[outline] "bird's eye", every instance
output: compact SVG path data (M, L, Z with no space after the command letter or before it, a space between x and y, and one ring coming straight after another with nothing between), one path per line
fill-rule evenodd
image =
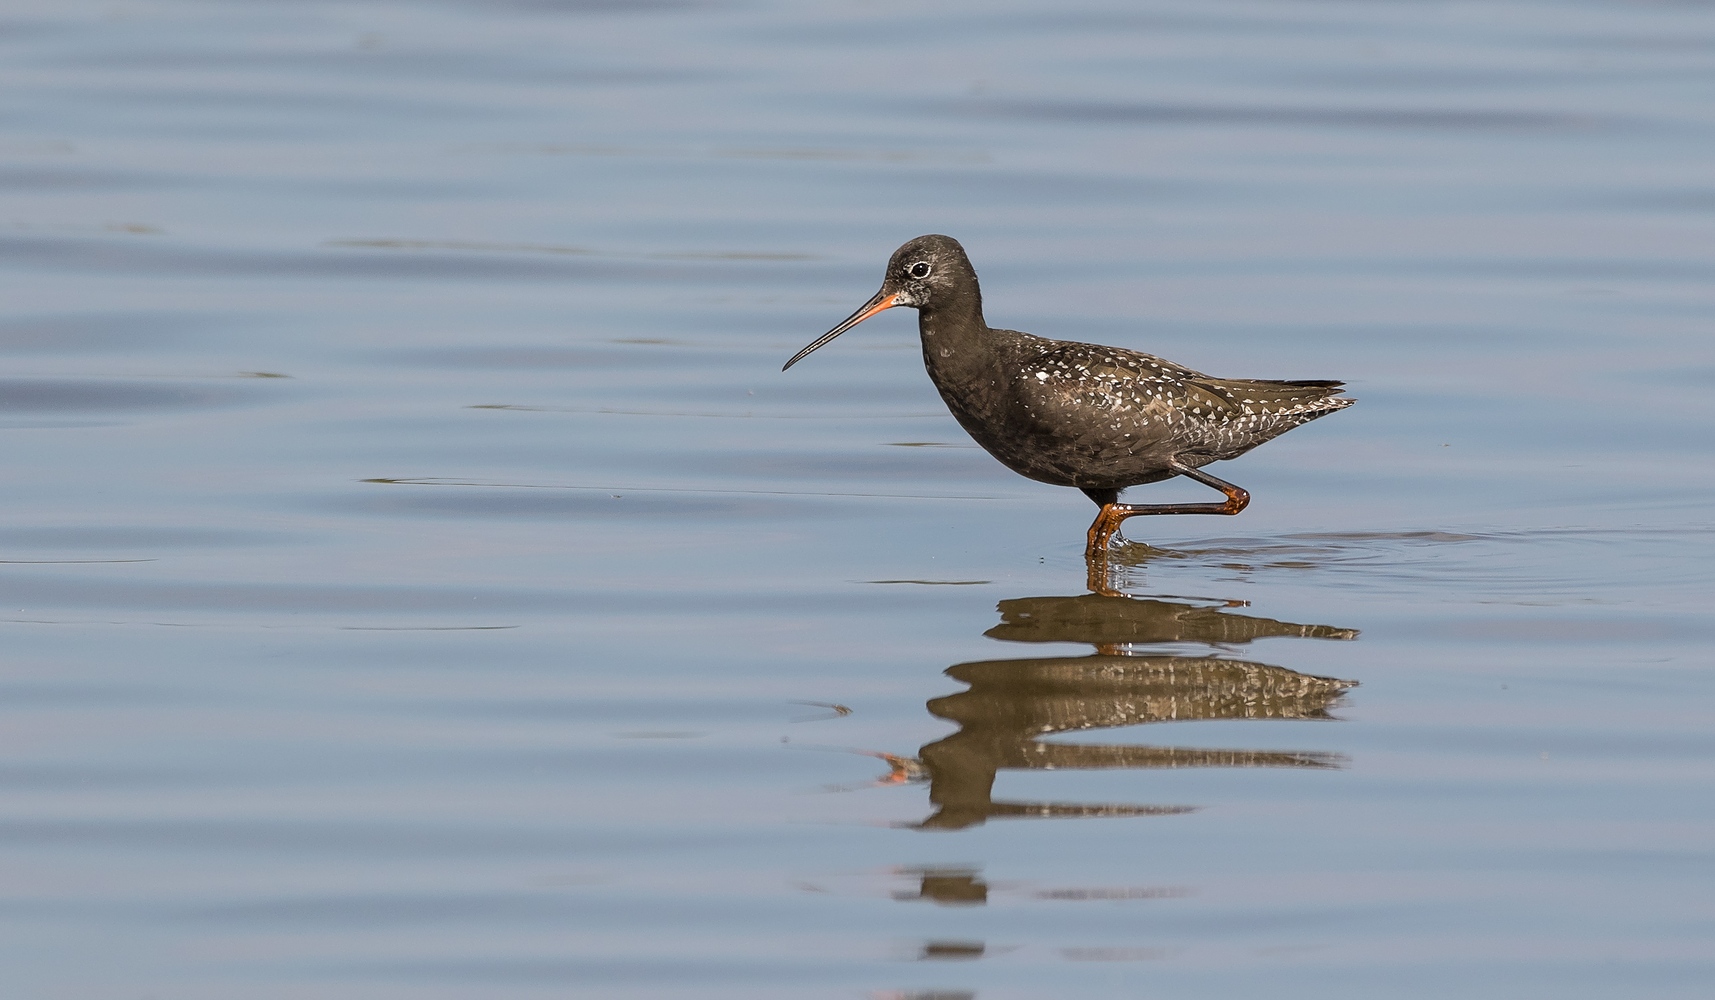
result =
M933 269L928 262L921 261L914 264L909 268L907 273L913 278L922 279L928 277Z

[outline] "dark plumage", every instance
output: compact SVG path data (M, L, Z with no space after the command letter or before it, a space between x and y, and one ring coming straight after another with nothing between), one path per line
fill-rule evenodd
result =
M1230 459L1301 424L1355 403L1340 394L1343 382L1218 379L1137 351L1047 338L986 325L977 276L959 243L948 236L926 235L904 244L892 255L880 291L857 312L786 362L787 368L873 314L898 305L917 308L926 369L956 420L984 449L1012 470L1043 483L1079 488L1103 508L1088 532L1088 553L1103 553L1120 520L1140 514L1237 514L1249 501L1245 491L1199 470L1210 463ZM1227 494L1225 503L1132 505L1118 503L1120 490L1181 475L1193 478Z

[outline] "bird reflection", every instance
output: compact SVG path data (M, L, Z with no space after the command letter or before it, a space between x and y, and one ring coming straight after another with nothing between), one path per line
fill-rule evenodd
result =
M1026 598L1002 601L998 607L1002 622L983 634L991 638L1020 642L1090 643L1105 653L1130 644L1193 643L1215 646L1240 645L1260 638L1289 637L1348 640L1358 637L1357 630L1324 625L1302 625L1229 612L1240 602L1192 604L1179 601L1105 596L1093 593L1077 597Z
M1334 768L1344 759L1328 752L1206 749L1128 744L1061 744L1041 740L1057 733L1199 719L1327 719L1329 709L1355 682L1304 674L1278 666L1211 655L1142 654L1129 649L1140 644L1191 643L1223 648L1270 636L1351 640L1357 631L1325 625L1304 625L1233 613L1227 606L1093 595L1005 600L999 606L1002 621L985 634L1004 641L1091 643L1097 651L1090 655L983 661L958 664L945 671L970 689L927 702L930 713L959 725L958 732L921 748L914 769L889 761L894 773L928 778L934 813L916 826L923 829L962 829L1000 818L1114 817L1184 813L1195 806L996 801L990 793L999 770L1221 767Z
M919 883L915 892L895 892L893 898L899 901L926 900L942 906L982 906L988 902L989 886L977 869L965 867L931 867L903 870L900 874L915 875Z

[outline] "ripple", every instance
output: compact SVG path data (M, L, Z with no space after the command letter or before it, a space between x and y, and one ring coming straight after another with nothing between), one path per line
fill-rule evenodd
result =
M203 382L148 381L136 380L0 378L0 413L57 413L183 410L228 407L258 401L259 397L242 389Z
M992 117L1060 123L1167 125L1268 125L1435 131L1493 132L1570 132L1613 131L1638 125L1638 121L1619 117L1537 111L1442 108L1273 106L1076 100L987 99L930 105L966 117Z

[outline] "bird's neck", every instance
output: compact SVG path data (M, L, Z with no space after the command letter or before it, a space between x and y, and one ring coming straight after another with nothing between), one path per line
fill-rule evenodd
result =
M939 383L938 373L967 372L984 366L991 360L987 334L988 328L982 314L980 295L973 288L970 294L919 310L919 326L926 366Z

